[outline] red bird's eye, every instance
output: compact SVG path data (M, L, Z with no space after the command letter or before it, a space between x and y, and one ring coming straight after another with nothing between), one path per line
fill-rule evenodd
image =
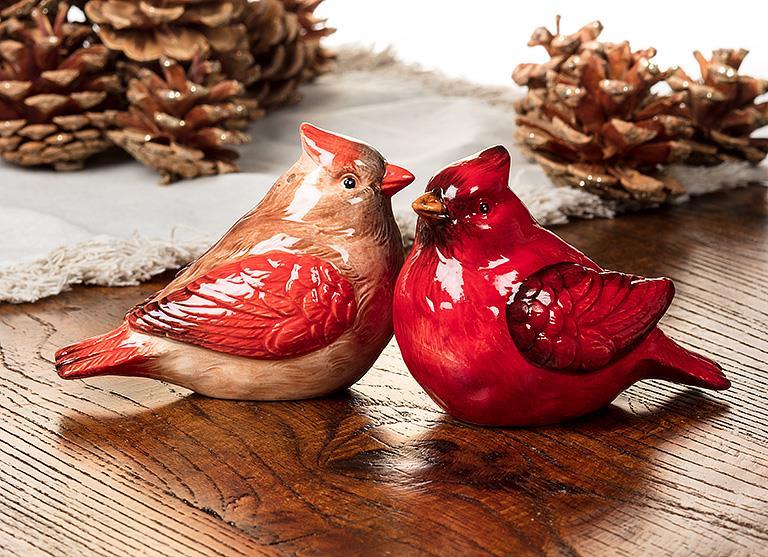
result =
M343 186L347 189L352 189L356 187L357 182L356 182L355 178L351 177L352 176L348 176L344 178L342 182Z
M479 204L478 209L481 214L488 214L490 210L490 206L487 202L483 201Z

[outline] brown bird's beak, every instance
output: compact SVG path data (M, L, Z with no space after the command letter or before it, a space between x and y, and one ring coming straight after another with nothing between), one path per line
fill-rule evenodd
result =
M420 216L428 220L435 221L446 219L450 216L438 192L434 191L430 191L422 195L412 202L412 209Z
M387 164L385 174L381 185L381 189L384 194L391 197L411 183L416 179L410 172L403 168L392 164Z

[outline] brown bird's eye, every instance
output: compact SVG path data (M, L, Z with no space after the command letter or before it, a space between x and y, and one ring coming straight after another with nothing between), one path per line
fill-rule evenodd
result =
M354 177L348 176L343 179L342 184L346 189L352 189L356 187L357 183L357 182Z
M479 212L482 214L488 214L490 210L490 205L486 202L484 201L479 204Z

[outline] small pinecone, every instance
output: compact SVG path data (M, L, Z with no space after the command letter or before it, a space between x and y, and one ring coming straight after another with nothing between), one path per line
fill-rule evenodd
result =
M683 95L683 102L672 105L670 112L690 119L696 127L695 139L708 147L699 150L690 162L701 164L715 164L732 160L746 160L756 165L768 155L768 138L750 137L753 132L768 124L768 102L755 103L755 99L768 91L768 81L738 74L739 68L748 51L743 49L720 49L713 51L711 59L707 59L697 50L694 55L700 66L702 80L691 79L681 68L674 68L666 80L673 90Z
M92 32L89 26L65 23L67 5L62 3L53 22L39 10L33 11L31 20L10 19L3 22L0 49L0 152L5 160L26 166L52 165L59 170L80 169L86 159L109 148L111 143L104 132L114 119L118 96L122 91L120 81L110 69L110 52L103 45L91 45Z
M244 27L235 23L240 16L245 0L89 0L84 7L90 21L98 25L98 33L103 43L111 49L122 53L130 60L138 62L153 62L165 57L183 61L190 61L196 56L212 52L219 55L242 48L245 35Z
M685 191L679 183L659 173L659 165L685 160L695 147L689 139L695 133L688 119L665 113L672 99L651 93L651 87L666 77L650 59L656 54L653 48L633 52L627 42L614 44L595 41L603 28L599 22L590 23L572 35L561 35L558 29L555 35L545 28L537 28L528 44L544 46L551 58L543 64L521 64L513 72L515 83L529 87L526 97L517 103L517 139L523 151L538 162L556 184L582 188L608 198L656 204Z
M303 82L327 71L331 55L320 46L320 39L334 31L324 27L323 22L312 14L320 1L292 0L255 0L247 3L242 17L248 33L251 57L260 71L255 79L245 79L249 94L249 99L261 108L270 109L294 103L300 100L299 87Z
M120 129L108 132L111 139L142 163L159 171L161 175L161 183L167 184L177 180L239 171L234 162L238 154L225 146L245 144L250 139L247 135L237 130L247 117L246 109L236 98L243 93L243 86L235 80L221 80L209 86L211 74L221 75L218 63L193 60L187 72L180 63L165 58L160 61L163 77L145 67L134 68L136 76L128 83L128 98L130 105L128 111L118 114L117 121Z
M0 0L0 20L4 20L13 17L19 18L29 16L34 9L38 9L47 15L49 10L54 7L56 0Z

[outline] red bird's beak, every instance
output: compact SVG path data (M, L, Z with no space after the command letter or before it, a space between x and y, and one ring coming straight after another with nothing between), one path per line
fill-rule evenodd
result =
M387 164L384 177L381 184L381 189L384 194L391 197L414 181L415 177L410 172L403 168L392 164Z
M448 211L439 194L433 190L422 195L412 202L412 209L420 216L431 221L437 221L449 218Z

